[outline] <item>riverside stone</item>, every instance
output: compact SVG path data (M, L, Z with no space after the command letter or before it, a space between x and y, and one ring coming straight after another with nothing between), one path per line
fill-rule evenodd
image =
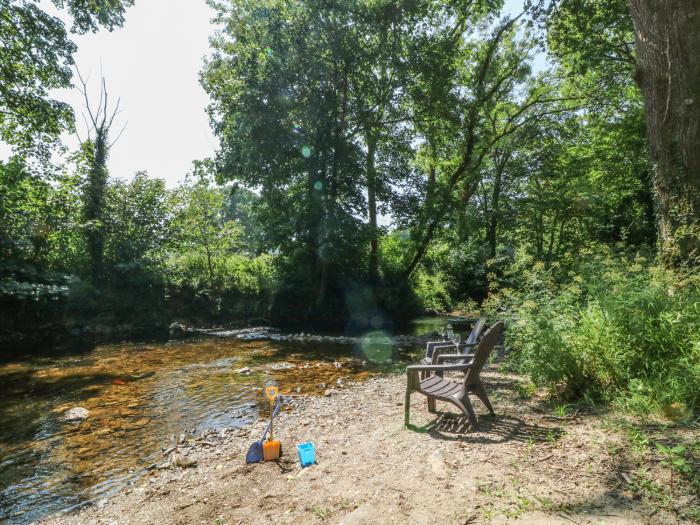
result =
M64 420L68 422L79 422L84 420L88 418L90 414L88 410L82 407L75 407L68 410L64 413Z

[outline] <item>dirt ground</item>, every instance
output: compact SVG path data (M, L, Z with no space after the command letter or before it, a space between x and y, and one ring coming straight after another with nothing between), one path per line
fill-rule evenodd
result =
M655 443L684 444L691 450L698 446L698 424L681 426L652 423L638 424L613 413L556 410L519 378L492 368L482 374L498 416L490 417L477 399L473 402L481 423L480 432L470 431L468 423L451 405L438 403L438 414L428 413L424 396L412 394L411 429L403 427L404 374L383 376L330 393L329 397L297 398L293 408L276 418L275 435L281 439L286 453L281 461L246 466L244 458L249 445L259 436L266 422L260 421L249 427L205 436L168 453L169 461L189 468L154 469L136 484L108 500L102 500L70 515L52 517L43 523L54 525L83 524L336 524L449 524L506 523L535 524L635 524L696 523L700 518L697 486L665 464ZM294 445L311 440L316 446L317 465L301 470Z

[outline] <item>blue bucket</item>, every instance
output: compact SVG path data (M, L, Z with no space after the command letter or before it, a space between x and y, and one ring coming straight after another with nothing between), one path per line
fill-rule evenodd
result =
M315 448L312 442L307 442L302 444L297 445L297 449L300 461L302 468L315 464Z

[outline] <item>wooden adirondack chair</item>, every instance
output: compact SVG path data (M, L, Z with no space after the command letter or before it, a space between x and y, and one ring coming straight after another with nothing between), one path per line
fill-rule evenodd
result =
M469 361L473 355L473 350L482 334L486 325L486 318L478 318L465 342L458 345L451 341L431 341L426 344L426 352L425 357L421 360L421 364L430 364L439 363L446 360L452 360L450 356L457 354L463 356L461 362L465 363Z
M449 402L458 407L469 419L474 428L478 430L478 422L469 398L470 393L475 394L484 404L491 414L495 414L480 378L480 374L503 330L503 322L498 322L488 329L478 344L473 356L468 363L461 362L453 364L423 364L411 365L407 367L407 385L405 399L405 425L409 426L410 410L410 394L417 391L428 398L428 408L430 412L435 412L435 403L437 399ZM443 378L442 373L448 371L462 371L466 374L461 382ZM451 355L452 359L463 360L465 356L459 355Z

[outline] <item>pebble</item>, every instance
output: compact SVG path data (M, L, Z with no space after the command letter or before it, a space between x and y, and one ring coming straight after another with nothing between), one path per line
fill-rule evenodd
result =
M428 457L428 462L434 474L438 477L446 477L448 472L444 454L441 450L436 450Z

